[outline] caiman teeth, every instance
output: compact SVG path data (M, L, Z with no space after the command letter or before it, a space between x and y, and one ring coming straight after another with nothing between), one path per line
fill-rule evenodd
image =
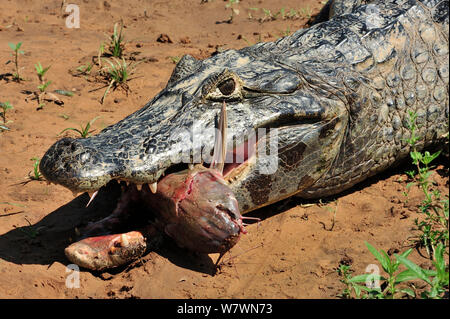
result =
M157 192L157 182L153 182L155 183L149 184L151 192L154 194Z
M142 184L136 184L137 190L140 191L142 190Z
M88 192L88 193L90 197L90 199L86 206L87 208L94 199L98 193L98 190L96 191L92 193L93 192Z

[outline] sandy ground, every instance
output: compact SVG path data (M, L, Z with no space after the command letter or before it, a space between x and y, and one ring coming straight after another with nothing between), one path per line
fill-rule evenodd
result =
M263 220L248 227L248 233L224 258L224 262L216 273L213 266L218 255L195 256L166 241L133 265L108 272L96 273L80 270L78 287L70 287L74 273L65 269L68 263L62 249L71 242L76 227L111 210L116 199L101 196L88 208L84 208L88 198L87 193L74 197L67 189L41 181L25 182L33 169L34 157L41 157L51 144L63 136L77 136L72 130L58 135L64 128L77 127L100 115L93 125L94 133L139 109L165 86L174 66L174 60L188 53L198 58L205 58L222 49L239 48L262 41L272 41L305 25L308 13L317 14L323 1L278 1L244 0L235 6L239 11L231 24L222 22L229 18L230 10L225 8L226 2L218 0L208 2L175 0L171 1L100 1L72 0L80 9L80 28L68 28L65 24L67 17L64 10L69 1L2 0L0 14L0 102L9 101L15 108L6 112L9 130L0 133L0 298L337 298L344 288L336 272L339 263L351 264L356 273L363 273L368 265L376 262L365 246L365 241L392 254L407 249L422 195L414 187L407 198L403 193L406 187L405 165L371 179L336 197L319 202L306 202L294 198L251 213ZM100 103L105 84L92 77L74 76L74 69L89 62L97 55L100 44L112 34L114 23L123 20L127 56L141 61L129 84L129 95L119 89L108 94L104 104ZM51 83L48 90L62 89L74 92L74 97L62 96L63 106L48 101L40 111L37 101L26 97L40 85L33 66L38 62L51 67L44 78ZM19 56L20 73L25 80L18 83L12 81L13 63L5 63L12 58L8 42L22 42L23 55ZM259 22L264 15L261 7L277 12L283 7L301 12L301 18ZM442 192L448 193L448 168L441 165L434 171L433 178ZM429 265L428 259L421 256L422 251L414 251L410 258L421 266ZM161 33L169 37L171 42L157 42Z

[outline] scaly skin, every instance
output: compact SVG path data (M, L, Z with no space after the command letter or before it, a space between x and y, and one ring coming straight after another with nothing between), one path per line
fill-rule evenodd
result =
M419 149L445 142L448 131L448 1L429 0L425 1L388 0L382 1L340 1L334 1L321 16L332 16L328 20L274 42L262 43L239 50L229 50L202 61L186 56L178 63L165 89L140 110L92 137L85 139L63 139L54 144L41 159L40 170L49 181L60 184L74 191L94 191L113 179L140 184L157 182L165 171L181 161L180 147L187 147L189 160L196 163L205 158L205 151L200 158L200 150L211 150L214 138L210 134L202 143L190 142L189 133L196 127L212 128L224 100L227 106L229 129L238 136L257 128L278 128L278 151L277 170L271 174L265 174L259 169L262 162L247 163L231 171L225 176L238 201L241 212L246 212L294 195L307 198L324 196L338 193L402 160L409 154L407 119L408 109L417 112L420 138ZM273 131L258 140L258 146L276 135ZM233 133L228 135L228 148L232 146Z

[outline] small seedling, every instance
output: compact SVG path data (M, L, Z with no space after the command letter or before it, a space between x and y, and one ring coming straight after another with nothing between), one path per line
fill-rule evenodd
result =
M44 68L39 61L35 66L36 72L40 83L37 87L38 91L32 92L26 99L33 97L38 101L38 106L37 110L42 109L45 105L45 101L52 101L61 106L64 103L55 95L47 91L48 86L53 82L51 81L45 81L44 77L50 68L50 66Z
M332 216L331 224L329 228L327 228L324 222L319 222L323 227L324 230L328 231L332 231L334 227L336 222L337 204L337 202L334 208L328 207L330 206L325 206L325 208L328 212L333 213L333 218Z
M300 16L298 11L292 8L288 10L286 8L282 7L278 12L274 14L270 9L261 8L264 15L264 16L258 19L260 23L277 20L279 17L283 20L287 20L287 19L291 20L298 19ZM248 13L249 19L253 19L253 15L251 11L256 12L260 9L258 8L249 8L250 12Z
M102 67L101 64L101 58L105 52L105 43L103 42L101 42L99 48L97 58L97 63L100 69Z
M181 58L178 56L169 56L169 60L170 58L171 60L174 64L177 64L180 60Z
M350 299L352 296L352 292L353 290L358 298L361 294L361 291L362 287L356 283L358 278L356 276L356 281L353 277L352 279L351 273L353 272L350 265L340 264L336 270L339 276L343 278L339 280L346 285L346 288L337 296L346 299Z
M6 111L10 109L13 109L13 106L8 102L1 103L0 101L0 107L3 111L1 112L1 116L3 120L3 124L6 124Z
M44 82L43 77L47 71L48 71L51 66L49 66L45 68L44 69L39 61L38 64L35 64L35 67L39 80L41 83Z
M58 116L64 119L64 120L68 120L70 117L70 116L64 113L63 113Z
M28 226L20 228L18 229L21 231L26 235L32 239L34 239L38 236L40 235L42 230L45 229L45 226L37 227L38 228L33 227L33 226L27 218L23 218L27 221L28 225Z
M22 42L20 42L16 44L12 43L8 43L9 47L15 52L11 53L14 58L15 69L15 73L13 75L13 79L18 82L22 81L20 80L25 80L20 76L19 69L20 69L18 63L18 56L24 54L24 51L20 49L22 45Z
M248 13L248 17L251 21L254 17L253 16L253 12L255 12L259 11L259 8L252 7L248 9L251 10Z
M97 116L86 124L83 128L83 126L80 127L80 129L72 128L67 128L60 132L58 135L60 135L65 132L70 130L73 131L74 131L80 134L81 138L86 138L90 136L95 130L90 130L91 126L95 121L95 120L99 118L101 116Z
M298 12L294 9L290 9L286 16L287 19L295 19L299 18L299 16Z
M261 24L262 22L276 20L276 15L273 15L271 11L271 10L263 8L262 9L264 13L264 17L260 18L259 22L260 20Z
M282 7L277 15L280 15L283 20L286 18L286 12L285 14L286 9L283 7Z
M286 30L282 32L281 31L281 36L284 37L289 36L291 33L289 26L288 26Z
M255 44L253 43L246 38L245 36L241 35L241 39L245 41L246 42L248 46L251 46Z
M93 63L90 63L86 65L82 65L76 68L76 69L79 73L79 75L89 75L93 67Z
M239 3L239 0L228 0L228 2L225 6L226 9L230 9L230 16L228 20L225 22L230 23L232 23L234 18L234 16L239 14L239 10L233 7L235 5Z
M37 88L39 89L41 93L45 93L48 86L53 82L49 81L48 81L44 83L40 85L39 84Z
M108 93L112 87L114 90L118 87L124 89L127 94L130 89L127 83L130 79L129 77L134 71L137 65L136 63L129 66L123 58L121 62L119 59L114 59L114 63L109 60L104 60L109 63L110 67L106 69L106 72L104 73L105 77L108 82L108 85L101 100L102 105Z
M122 34L123 26L122 22L120 25L120 29L118 32L118 24L117 22L114 26L114 30L112 36L111 34L108 50L112 57L121 58L122 58L123 54L124 46L123 40L124 38ZM102 42L102 44L99 51L99 57L101 51L104 51L104 47Z
M43 177L39 170L39 167L40 159L36 157L34 157L30 160L34 161L33 168L33 172L30 172L28 175L31 181L32 180L39 181L43 180Z
M307 6L303 8L302 8L299 10L300 14L303 18L310 19L312 15L312 11L311 7Z

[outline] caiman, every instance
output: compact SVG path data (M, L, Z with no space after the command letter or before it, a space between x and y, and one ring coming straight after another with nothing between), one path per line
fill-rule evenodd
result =
M449 14L448 1L434 0L337 1L328 2L311 26L274 42L261 43L238 50L227 50L200 61L187 54L178 62L165 88L142 108L119 122L106 128L96 135L85 139L63 138L50 147L41 160L40 170L48 181L62 185L76 192L95 192L111 181L121 181L156 192L163 177L203 162L206 167L214 147L214 132L222 106L226 105L228 120L226 146L228 150L222 176L237 200L240 212L245 213L295 195L304 198L318 198L336 194L396 164L409 155L410 145L407 140L410 136L409 121L410 111L417 115L418 150L432 146L448 144Z

